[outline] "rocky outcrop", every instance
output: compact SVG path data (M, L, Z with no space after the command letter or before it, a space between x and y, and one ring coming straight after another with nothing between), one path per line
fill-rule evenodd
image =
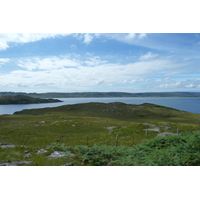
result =
M161 136L172 135L178 135L176 133L168 132L165 132L157 134L157 136Z
M48 152L48 151L44 149L41 149L37 151L37 154L40 154Z
M23 161L19 162L10 162L0 163L0 166L25 166L30 165L33 163L30 161Z
M63 152L61 151L55 151L48 157L55 158L66 157L70 157L75 156L75 154Z
M0 142L0 147L3 148L11 148L15 147L15 145L8 143L4 143Z

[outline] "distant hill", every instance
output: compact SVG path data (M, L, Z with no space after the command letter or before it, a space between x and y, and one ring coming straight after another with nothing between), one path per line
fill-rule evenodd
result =
M6 92L0 92L0 96L6 96L8 95L12 96L21 95L25 95L30 97L39 98L81 98L104 97L200 97L200 92L154 92L140 93L136 93L116 92L84 92L64 93L58 93L54 92L50 93L26 93Z
M0 103L1 105L12 104L27 104L44 103L48 103L61 102L60 100L54 99L45 99L35 98L23 95L17 95L15 96L1 96L0 99Z

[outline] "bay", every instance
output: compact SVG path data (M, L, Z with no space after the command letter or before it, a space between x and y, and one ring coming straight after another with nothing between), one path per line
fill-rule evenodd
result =
M112 98L108 97L110 98L59 98L59 99L64 102L52 103L32 104L22 104L4 105L0 105L0 115L5 114L12 114L17 111L20 111L26 109L42 108L49 107L55 107L63 105L82 103L95 102L109 103L112 102L120 102L128 104L136 104L136 105L144 103L150 103L173 108L184 111L186 111L200 114L200 108L199 104L200 102L200 98L198 97L146 97L118 97Z

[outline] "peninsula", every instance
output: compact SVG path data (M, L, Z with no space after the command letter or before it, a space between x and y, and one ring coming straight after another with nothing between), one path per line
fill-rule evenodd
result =
M35 98L24 95L17 95L15 96L1 96L0 99L0 105L15 104L33 104L44 103L48 103L63 102L57 99L47 99Z

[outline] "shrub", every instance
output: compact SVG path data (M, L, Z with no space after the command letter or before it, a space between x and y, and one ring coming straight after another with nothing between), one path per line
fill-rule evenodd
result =
M139 144L131 147L125 146L116 146L100 145L102 146L95 145L91 147L85 146L81 146L71 147L63 145L56 144L52 145L54 149L68 152L72 152L76 154L80 164L84 165L101 166L158 166L200 166L200 132L198 131L196 132L187 132L180 135L173 135L162 137L158 137Z

